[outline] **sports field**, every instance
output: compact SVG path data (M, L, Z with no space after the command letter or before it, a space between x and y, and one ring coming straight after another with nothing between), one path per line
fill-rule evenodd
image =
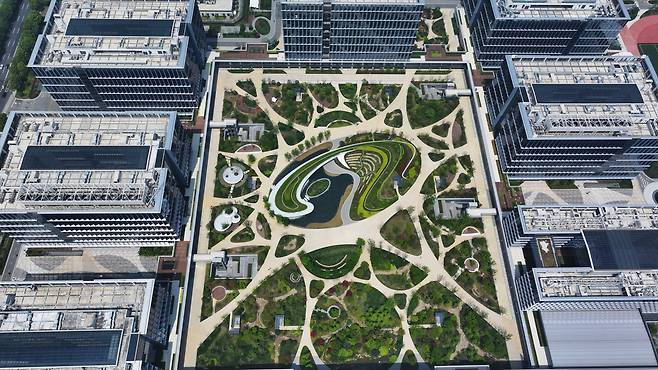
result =
M648 56L651 61L653 65L655 70L658 70L658 44L638 44L638 48L641 54L644 55Z

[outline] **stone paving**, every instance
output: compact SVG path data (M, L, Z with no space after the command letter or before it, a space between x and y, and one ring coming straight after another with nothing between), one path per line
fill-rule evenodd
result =
M398 255L429 273L420 284L404 291L394 290L384 286L373 273L368 283L389 298L396 293L404 293L409 298L422 286L431 281L439 281L454 292L465 303L480 312L493 327L508 335L507 347L510 360L519 360L522 355L515 318L503 268L504 264L493 217L483 218L484 234L457 235L453 246L477 236L485 238L497 270L494 281L502 313L493 312L460 287L444 269L444 256L450 246L441 245L440 256L436 257L423 237L419 220L424 198L419 191L423 182L437 166L453 155L470 155L476 174L467 186L476 188L481 207L492 208L483 176L484 172L468 97L460 98L460 106L440 122L452 123L459 109L464 110L464 123L468 144L453 149L449 132L445 141L449 146L442 161L437 164L429 160L428 153L435 151L418 138L418 134L427 134L436 139L442 139L431 131L432 125L415 130L411 128L406 109L407 91L412 81L453 80L459 88L466 88L463 73L456 69L445 75L415 75L415 70L407 70L405 74L357 75L354 70L343 70L343 74L307 74L302 70L286 70L286 74L263 74L263 70L256 70L248 74L233 74L221 70L215 99L214 114L215 120L220 120L225 89L238 91L242 96L247 94L234 86L238 80L252 79L258 91L256 101L274 123L288 121L273 110L263 95L260 87L263 80L280 82L297 81L310 84L328 82L338 91L338 84L344 82L356 83L358 92L364 78L370 83L401 84L401 91L386 109L370 120L365 120L358 109L355 113L364 121L357 125L330 129L332 138L348 137L363 132L390 130L412 142L421 152L422 166L416 182L395 204L364 220L330 229L314 229L285 226L276 222L265 209L262 197L266 196L275 178L289 163L283 156L279 155L273 174L268 178L254 165L254 169L262 181L260 189L238 198L222 199L214 197L216 164L220 135L218 128L211 130L207 177L204 184L205 188L198 248L198 253L203 254L245 245L270 245L268 256L256 276L246 289L241 290L235 299L201 322L201 305L204 281L209 265L198 263L194 279L191 314L185 356L185 366L195 367L198 346L229 316L231 312L267 278L293 258L302 272L307 286L314 277L300 263L298 254L337 244L351 244L360 237ZM254 209L246 221L254 226L258 213L264 214L272 230L271 241L256 233L252 241L241 244L231 243L230 238L243 227L238 227L217 245L208 245L208 231L206 227L211 221L211 207L231 203L244 204ZM422 246L422 252L419 256L405 253L384 240L380 234L380 227L402 207L409 210ZM305 345L310 349L314 360L320 368L324 366L312 343L310 332L310 318L318 298L307 297L306 317L295 362L298 363L301 350ZM278 240L284 234L303 234L306 240L301 248L287 257L277 258L274 254ZM278 150L261 153L222 153L247 163L249 154L255 156L256 161L271 154L282 154L295 147L286 144L282 137L278 135ZM417 359L421 359L410 335L405 310L398 310L404 333L402 350L398 358L400 363L407 349L412 350ZM384 124L385 114L398 109L403 112L403 127L393 130ZM309 138L328 128L314 128L312 124L307 127L294 125ZM339 282L353 278L353 272L346 276L332 280L325 280L325 290ZM339 103L336 110L352 110L345 105L346 99L339 93ZM256 204L244 203L243 200L255 194L262 196ZM359 261L369 261L369 249L365 247ZM462 332L458 349L467 345ZM458 189L456 180L446 190ZM314 100L314 113L318 103Z

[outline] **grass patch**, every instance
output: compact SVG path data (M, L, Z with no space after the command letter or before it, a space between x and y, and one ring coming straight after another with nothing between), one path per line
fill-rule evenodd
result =
M304 253L300 254L300 259L302 263L310 273L320 278L327 279L333 279L341 277L347 274L354 269L361 253L363 247L356 245L338 245L323 248L309 253Z
M371 248L371 261L375 275L384 285L392 289L401 290L408 289L418 284L427 276L426 272L414 265L412 265L406 260L394 254L379 248Z
M275 257L283 257L295 252L304 244L305 240L304 235L283 235L277 245L275 252Z
M255 236L254 231L250 228L252 227L245 227L237 233L232 236L230 240L233 243L241 243L251 241L253 240Z
M313 280L310 282L309 291L309 295L312 299L313 298L317 297L321 292L324 287L324 281L320 280Z
M173 256L173 247L140 247L138 251L138 256ZM3 251L5 246L5 241L4 238L0 247ZM3 262L0 267L4 267L4 262L6 262L6 258L5 260L0 262ZM9 243L9 247L12 245ZM0 249L0 254L2 252Z
M427 134L421 134L417 136L422 142L431 147L438 150L445 150L449 149L449 147L446 143L441 140L439 140Z
M422 251L419 239L415 228L408 211L406 210L399 211L384 224L381 229L381 235L390 243L401 250L414 255L420 255Z
M546 180L546 182L547 186L551 189L569 189L574 190L579 188L575 185L575 180Z
M427 217L423 216L420 216L419 220L424 237L434 255L438 258L440 254L440 248L439 243L435 241L435 237L438 237L440 234L440 230L433 224L429 221Z
M393 298L395 302L397 307L401 309L404 309L406 305L406 300L407 296L405 294L397 293L395 294L394 294Z
M254 26L255 26L256 33L257 32L261 35L265 35L269 34L271 27L269 23L270 22L265 19L261 18L258 18L255 22Z
M271 237L271 228L268 221L262 213L257 214L257 231L259 226L260 226L259 232L263 238L267 239L268 241Z
M322 115L316 119L315 124L316 127L325 127L330 125L335 122L346 122L350 124L358 124L361 120L354 114L350 112L343 111L337 110Z
M369 280L371 276L371 273L370 268L368 263L364 261L365 262L362 262L360 266L355 270L354 275L357 278L365 280Z
M432 127L432 131L434 134L445 138L448 134L450 129L450 124L446 123L442 123L444 124L437 124Z
M357 85L352 83L344 83L346 84L341 84L339 85L339 89L341 93L345 98L349 100L353 100L356 96L357 90Z
M271 175L276 165L278 157L278 155L274 154L275 155L270 155L265 157L260 160L259 160L257 165L262 174L268 177Z
M279 130L285 142L289 145L296 145L304 140L304 133L296 129L291 125L287 124L279 124Z

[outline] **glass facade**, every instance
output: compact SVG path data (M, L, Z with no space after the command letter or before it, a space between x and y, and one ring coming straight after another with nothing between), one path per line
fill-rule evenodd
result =
M282 1L282 11L285 55L287 60L319 60L323 59L340 60L394 60L403 61L409 59L423 6L420 2L397 3L375 2L357 2L353 3L324 1Z

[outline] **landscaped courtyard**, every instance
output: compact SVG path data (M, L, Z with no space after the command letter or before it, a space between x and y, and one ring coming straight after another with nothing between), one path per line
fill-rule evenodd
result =
M211 130L208 163L195 272L191 315L185 364L199 368L228 369L263 367L342 368L387 368L403 362L405 369L433 365L485 363L504 368L509 356L519 356L514 316L509 313L510 301L504 290L505 280L496 264L500 259L493 218L472 218L464 213L454 218L444 218L437 211L437 198L474 198L481 208L490 206L468 97L431 99L422 92L423 84L449 80L464 89L463 73L458 70L437 74L341 74L334 83L330 75L306 73L302 70L285 70L283 74L256 70L245 73L221 72L212 121L237 120ZM217 255L226 252L230 258L247 260L239 268L220 265ZM253 276L239 279L219 278L224 270L234 273L254 272Z

